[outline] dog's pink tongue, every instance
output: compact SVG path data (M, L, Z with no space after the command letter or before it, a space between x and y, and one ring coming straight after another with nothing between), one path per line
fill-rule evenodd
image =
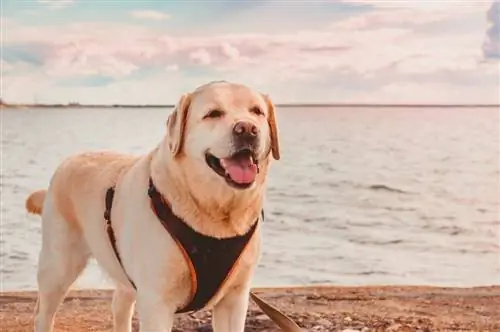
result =
M234 182L241 184L245 184L252 183L255 179L257 172L257 165L249 158L239 158L235 160L227 158L223 160L223 165L226 171Z

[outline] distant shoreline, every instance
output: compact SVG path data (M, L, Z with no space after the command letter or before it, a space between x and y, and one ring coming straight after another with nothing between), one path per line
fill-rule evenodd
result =
M500 105L486 104L373 104L351 103L297 103L293 104L275 104L276 107L283 108L344 108L348 107L355 108L500 108ZM119 104L77 104L70 103L72 104L2 104L1 107L6 108L23 109L28 108L32 109L45 108L61 108L65 109L84 108L174 108L175 104L153 104L149 105Z

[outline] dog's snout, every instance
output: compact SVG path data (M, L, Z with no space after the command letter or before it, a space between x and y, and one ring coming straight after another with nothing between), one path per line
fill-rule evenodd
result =
M241 136L248 137L248 138L257 136L259 132L258 127L254 124L250 122L241 121L241 122L236 123L233 128L233 133L237 136Z

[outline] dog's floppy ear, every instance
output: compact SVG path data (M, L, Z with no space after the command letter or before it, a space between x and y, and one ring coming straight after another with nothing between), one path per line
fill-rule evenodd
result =
M270 135L271 147L272 155L275 160L279 160L280 158L279 144L277 124L275 107L271 100L267 95L263 95L267 105L268 111L268 122L270 130Z
M169 145L171 152L174 157L178 156L181 151L184 140L185 130L187 119L191 98L190 94L186 93L187 94L182 95L175 108L169 117L167 123L169 141Z

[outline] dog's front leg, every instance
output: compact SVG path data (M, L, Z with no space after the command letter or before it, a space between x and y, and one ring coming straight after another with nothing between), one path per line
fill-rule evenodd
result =
M134 306L135 302L135 293L132 291L127 289L122 286L118 286L114 293L112 303L112 308L114 324L114 332L132 332L132 325L131 327Z
M138 293L137 298L137 307L139 319L140 332L171 332L173 325L174 317L176 309L175 306L169 305L161 295L150 292L147 295Z
M246 317L248 308L250 287L240 287L235 289L234 289L223 297L215 306L213 310L212 323L214 332L244 332Z

